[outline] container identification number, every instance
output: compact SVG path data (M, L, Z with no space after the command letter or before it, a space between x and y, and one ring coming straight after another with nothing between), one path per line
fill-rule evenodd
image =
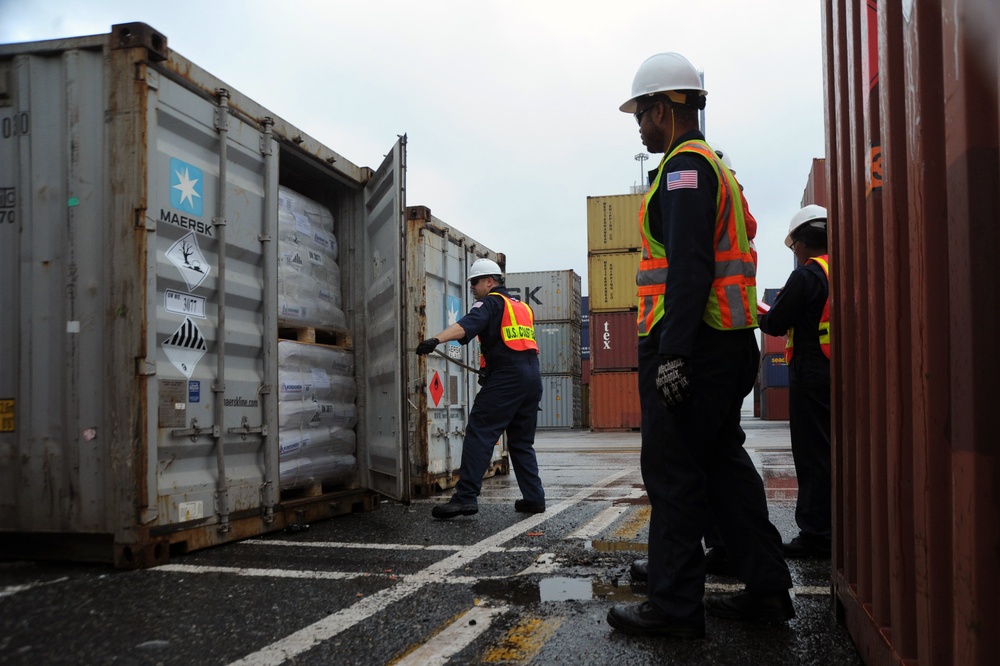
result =
M7 223L13 224L15 220L16 194L16 188L4 188L0 187L0 224Z
M0 134L5 139L20 136L28 135L30 131L30 118L28 112L22 112L12 116L4 117L0 122Z

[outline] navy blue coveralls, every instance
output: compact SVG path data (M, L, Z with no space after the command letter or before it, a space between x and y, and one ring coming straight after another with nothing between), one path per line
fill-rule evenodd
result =
M832 540L831 477L831 449L830 362L820 347L818 327L828 295L829 285L823 269L815 262L809 261L792 272L768 313L759 317L760 330L771 335L783 335L794 326L794 351L789 368L790 387L789 394L791 446L798 484L798 493L795 516L802 541L817 548L829 548Z
M667 190L665 176L649 205L651 235L664 244L669 266L664 297L665 314L639 343L639 385L642 414L641 472L652 508L649 532L648 586L650 603L679 622L704 625L705 566L701 538L713 517L737 574L752 594L771 594L791 588L791 579L783 555L780 533L769 521L763 483L743 445L746 437L739 422L743 401L752 388L758 367L759 350L753 329L717 331L702 321L714 275L718 177L705 157L684 152L669 160L663 171L696 170L698 187ZM660 403L655 380L663 356L685 357L691 384L688 399L672 413ZM704 138L699 131L682 134L668 151L683 141Z
M536 350L516 351L506 346L501 336L501 325L505 303L501 297L488 295L474 304L469 312L457 322L467 335L458 342L467 344L478 335L486 362L487 378L475 399L464 438L460 474L452 501L475 505L496 443L506 429L510 458L522 496L527 502L545 504L544 490L539 476L536 456L533 446L542 391L539 360ZM515 300L503 287L494 287L495 291Z

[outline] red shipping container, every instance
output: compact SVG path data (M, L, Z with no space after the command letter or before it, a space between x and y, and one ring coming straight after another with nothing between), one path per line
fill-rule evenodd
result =
M582 360L581 365L581 379L582 385L588 385L590 381L591 371L591 361L589 358Z
M612 370L636 370L638 366L638 337L636 311L623 311L621 312L591 312L590 317L591 343L590 348L593 371Z
M611 430L628 430L639 429L641 425L641 412L638 388L638 372L592 372L590 380L590 426L592 431Z
M773 336L761 333L761 350L762 354L784 354L787 340L787 336Z
M775 421L785 421L789 420L789 387L773 387L761 389L761 416L762 420Z

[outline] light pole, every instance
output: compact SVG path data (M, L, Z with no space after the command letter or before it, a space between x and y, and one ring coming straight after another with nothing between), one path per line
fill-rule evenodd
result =
M634 156L634 159L640 163L640 187L644 192L645 188L645 172L643 166L644 161L648 159L649 155L645 153L639 153Z

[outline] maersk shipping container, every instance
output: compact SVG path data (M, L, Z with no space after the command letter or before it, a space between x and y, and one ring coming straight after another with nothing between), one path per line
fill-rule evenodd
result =
M414 307L406 290L404 215L405 136L396 141L377 170L358 166L167 47L167 37L139 23L114 26L110 34L0 46L0 110L4 120L0 151L0 174L4 219L0 227L0 393L5 416L0 430L0 549L5 555L112 561L121 567L161 563L171 552L205 547L376 504L371 491L405 501L408 493L406 438L409 415L405 356L419 337L399 314ZM339 242L345 339L355 341L357 489L340 495L286 497L280 492L277 400L279 184L327 207Z
M510 292L532 308L535 321L554 322L569 321L578 326L582 325L581 277L572 270L553 270L554 271L508 273L505 277L505 285Z
M643 193L634 194L587 197L588 253L619 252L641 248L640 220L639 215L644 197Z
M426 356L407 355L410 400L414 403L408 411L407 427L410 456L410 482L413 496L418 496L454 486L458 479L463 441L471 408L478 390L479 346L477 341L464 346L454 341L438 345L436 352ZM414 333L405 343L408 348L454 323L468 312L474 302L467 278L472 263L481 256L494 260L503 268L505 258L432 215L428 206L407 207L406 244L408 248L406 270L407 300L410 306L407 311L406 330ZM504 437L495 447L488 473L509 471Z
M541 322L535 321L535 338L539 348L539 360L541 373L545 375L556 374L566 374L580 377L582 370L582 362L580 344L581 335L579 326L571 322Z
M537 428L542 429L563 429L580 428L582 420L582 386L579 374L575 375L547 375L542 377L543 393L538 415Z

